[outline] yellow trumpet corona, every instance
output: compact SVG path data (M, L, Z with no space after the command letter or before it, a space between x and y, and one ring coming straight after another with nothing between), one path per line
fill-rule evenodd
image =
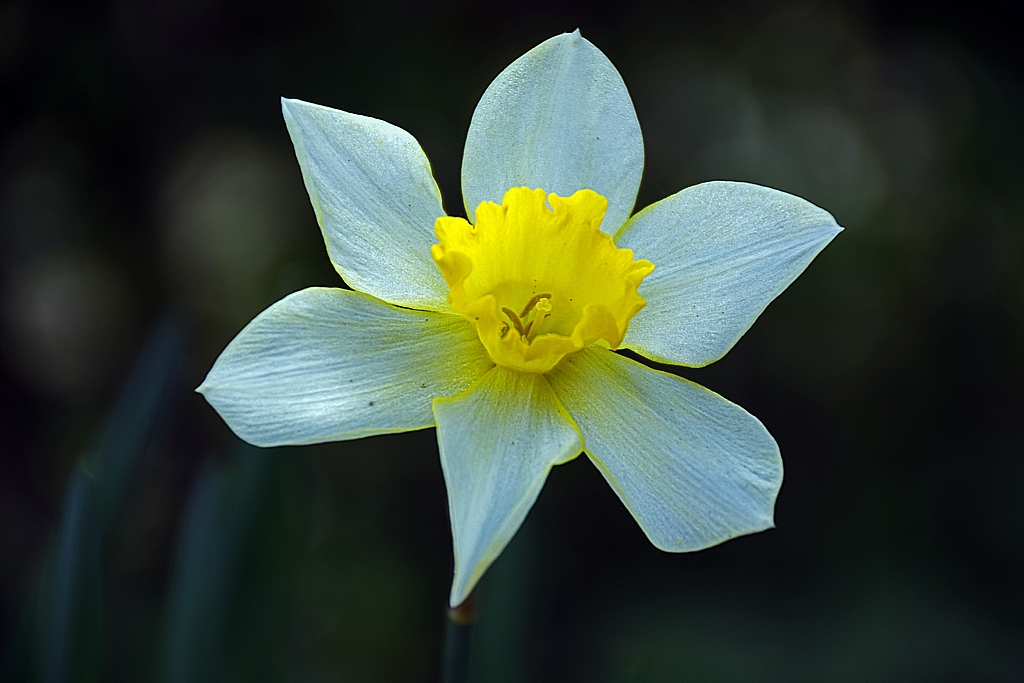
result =
M458 217L438 217L434 232L439 241L430 252L450 289L448 301L453 310L472 321L491 359L498 365L525 372L542 373L551 370L563 357L597 341L614 348L620 345L633 316L647 304L636 289L655 266L650 261L634 258L633 251L616 247L611 237L599 229L609 202L602 195L586 188L564 198L537 188L518 187L507 190L500 205L482 201L475 213L475 226Z

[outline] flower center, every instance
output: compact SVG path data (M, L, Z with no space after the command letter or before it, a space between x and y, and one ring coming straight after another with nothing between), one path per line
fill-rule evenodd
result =
M566 355L601 340L615 349L622 341L631 318L647 304L637 292L638 285L655 267L649 260L634 260L632 250L617 248L611 237L599 229L608 203L599 193L583 189L566 198L525 187L508 189L500 205L483 201L476 210L476 226L461 218L439 217L434 226L438 241L430 252L450 288L448 299L452 309L473 321L482 342L495 364L526 372L547 372Z

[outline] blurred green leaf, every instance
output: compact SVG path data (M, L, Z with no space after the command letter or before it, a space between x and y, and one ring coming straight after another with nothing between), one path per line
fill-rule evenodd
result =
M80 463L72 474L49 572L48 590L44 594L42 635L38 650L39 668L46 683L102 681L103 648L102 633L102 535L99 523L95 480Z
M118 396L117 402L91 448L73 469L52 549L48 552L34 583L34 609L27 618L34 625L24 631L31 635L6 648L2 670L5 676L57 683L105 680L104 663L103 599L104 585L103 559L105 538L147 449L178 378L184 346L184 335L179 324L168 315L157 322Z
M96 488L100 517L98 521L106 531L116 515L131 485L139 464L147 450L178 378L184 356L185 336L181 327L173 317L166 315L158 320L121 391L115 406L89 451L89 467L95 474Z
M277 610L284 572L282 563L293 554L287 551L294 534L282 533L285 502L280 495L279 453L243 445L236 459L227 467L206 466L198 476L191 491L180 536L168 604L167 628L163 652L162 679L166 683L236 680L242 681L273 680L273 638L281 622Z

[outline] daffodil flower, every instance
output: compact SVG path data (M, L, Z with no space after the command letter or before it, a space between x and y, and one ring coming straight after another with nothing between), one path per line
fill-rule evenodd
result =
M411 134L385 122L296 100L282 100L284 116L331 261L350 289L309 288L287 296L257 316L223 351L199 389L239 437L258 446L315 443L436 427L452 528L455 566L450 604L460 604L520 527L552 468L585 452L657 548L674 552L699 550L770 526L783 471L778 445L758 420L736 405L695 383L651 368L613 351L625 347L659 363L699 367L721 358L766 307L841 229L827 212L786 193L746 183L711 182L687 188L631 216L642 173L644 144L633 106L621 77L608 58L577 32L550 38L512 63L489 86L474 112L464 151L462 183L467 219L446 216L427 158Z

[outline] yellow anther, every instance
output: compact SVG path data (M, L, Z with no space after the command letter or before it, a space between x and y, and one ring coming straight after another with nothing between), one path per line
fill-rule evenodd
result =
M543 294L538 294L531 298L525 306L519 316L521 318L525 318L529 312L536 305L543 299L550 299L551 295L550 293L545 293Z

